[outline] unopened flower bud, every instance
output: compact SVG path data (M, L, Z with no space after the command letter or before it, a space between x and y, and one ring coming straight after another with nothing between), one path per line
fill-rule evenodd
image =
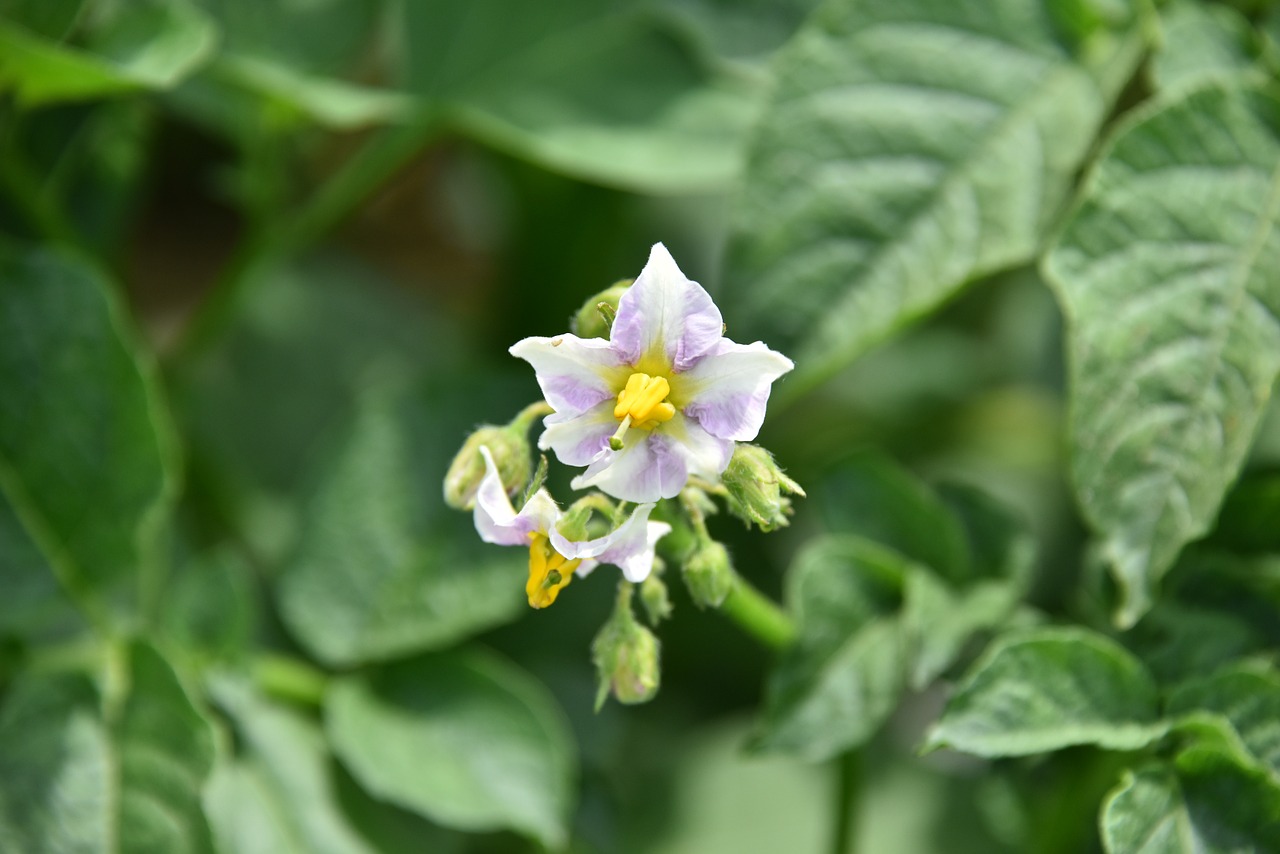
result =
M660 558L655 558L654 568L640 585L640 597L650 624L655 626L661 621L670 617L673 609L667 588L661 577L662 571Z
M719 608L733 587L734 574L727 549L721 544L712 540L704 540L696 546L684 564L683 573L686 586L695 604L702 608L708 607Z
M788 524L788 517L791 513L791 502L786 494L806 495L800 485L784 474L768 451L756 445L738 444L728 466L721 478L727 492L729 510L749 525L755 524L763 531L773 531Z
M614 612L593 641L592 654L599 681L596 703L597 711L601 706L611 692L620 703L631 704L646 702L655 696L660 685L659 643L655 635L635 619L630 606L631 591L629 582L623 582L624 590L620 595Z
M616 313L619 300L633 282L630 278L619 281L588 299L571 320L571 329L578 336L584 338L609 338L613 318Z
M505 426L483 425L469 436L449 467L444 482L444 499L449 506L461 510L470 510L474 505L475 495L485 474L485 464L480 452L480 447L487 447L492 455L505 489L509 495L524 487L531 475L531 450L527 437L528 424L521 426L514 423Z

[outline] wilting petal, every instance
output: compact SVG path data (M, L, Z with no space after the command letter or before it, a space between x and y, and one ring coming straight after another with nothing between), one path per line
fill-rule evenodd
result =
M570 483L576 489L595 487L618 499L640 503L647 503L676 496L687 483L688 472L685 454L669 437L658 431L650 433L635 430L627 435L625 447L619 451L606 450L580 475Z
M557 412L577 414L616 396L620 379L625 380L625 371L619 379L623 358L604 339L582 339L567 333L553 338L533 337L523 339L510 348L510 354L527 361L533 366L540 387L546 400Z
M530 533L551 530L561 513L546 490L538 490L517 514L506 493L489 449L482 446L480 450L486 464L486 473L477 492L473 518L477 531L486 543L528 546Z
M710 433L721 438L749 442L756 437L764 419L772 383L795 366L790 360L760 342L744 345L722 339L711 352L681 376L682 392L691 402L684 407L684 413L697 421Z
M709 295L701 286L685 277L665 247L659 243L654 245L648 261L630 289L621 297L611 333L611 343L628 364L651 367L647 362L658 353L678 372L685 371L712 349L722 336L723 325L722 316Z
M580 413L558 412L544 418L545 430L539 439L538 445L542 450L552 449L562 464L578 466L587 466L609 447L609 438L617 430L619 423L613 415L613 399Z

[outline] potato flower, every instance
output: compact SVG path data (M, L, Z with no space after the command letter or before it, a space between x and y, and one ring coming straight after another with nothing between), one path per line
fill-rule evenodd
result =
M652 568L657 541L671 530L668 524L647 521L654 504L639 505L618 528L601 537L583 541L570 540L557 529L564 515L546 490L540 488L517 513L508 497L492 455L487 447L481 447L486 473L475 496L474 519L476 529L484 541L500 545L525 546L529 548L529 578L525 587L529 603L534 609L550 606L575 575L584 576L601 563L618 565L628 581L639 583L648 576Z
M539 447L553 449L560 462L587 469L572 482L575 488L595 487L620 500L649 503L678 495L693 474L714 482L727 467L737 442L754 440L761 426L773 381L794 367L791 361L760 342L742 345L725 338L721 313L704 289L684 276L665 247L658 243L636 281L619 300L609 339L584 339L572 334L525 338L509 350L532 365L545 398L556 412L546 417Z

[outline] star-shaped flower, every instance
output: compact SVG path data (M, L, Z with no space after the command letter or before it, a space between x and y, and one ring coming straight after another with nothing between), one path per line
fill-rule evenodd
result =
M539 447L553 449L562 463L588 468L572 482L575 488L595 487L620 500L648 503L678 495L693 474L714 481L727 467L737 441L751 441L759 433L773 381L794 367L791 361L760 342L742 345L725 338L721 313L703 287L685 277L664 246L658 243L635 283L620 299L609 339L583 339L571 334L525 338L509 350L532 365L545 398L556 411L545 419Z
M489 448L480 447L487 471L476 494L474 517L476 529L484 541L501 545L528 547L530 556L529 575L526 590L529 603L534 609L550 606L575 575L584 576L602 562L619 566L627 580L637 583L644 580L652 569L657 541L672 529L665 523L647 521L654 504L639 505L616 530L596 539L574 542L557 530L563 514L546 489L539 489L518 512L511 505Z

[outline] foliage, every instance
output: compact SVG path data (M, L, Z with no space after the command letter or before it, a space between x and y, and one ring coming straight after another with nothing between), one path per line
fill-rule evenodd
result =
M20 852L400 852L813 850L899 852L1203 852L1280 851L1280 411L1271 400L1280 362L1280 9L1266 0L567 0L517 4L486 0L0 0L0 850ZM634 612L632 586L596 569L537 613L522 604L523 555L487 545L440 497L445 476L474 480L485 469L454 454L479 424L505 440L504 456L526 455L529 422L545 412L530 372L503 351L517 339L574 330L606 337L626 286L659 240L715 296L734 341L763 341L796 362L774 387L761 447L741 445L721 481L697 481L650 511L665 535ZM530 454L505 461L508 495L571 494L569 477ZM635 510L595 495L563 508L565 523L599 534ZM475 490L453 483L450 502L465 505Z

